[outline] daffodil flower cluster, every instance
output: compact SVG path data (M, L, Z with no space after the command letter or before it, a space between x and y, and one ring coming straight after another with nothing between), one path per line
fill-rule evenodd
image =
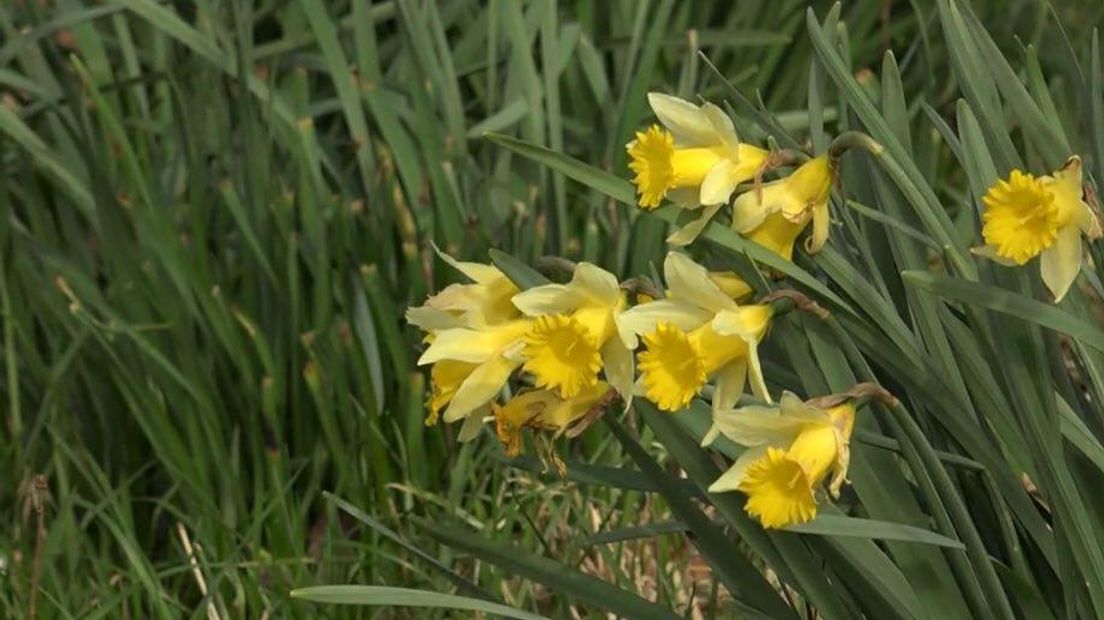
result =
M453 284L407 312L407 321L423 330L428 345L418 364L431 366L427 423L466 421L460 438L471 439L485 419L494 419L497 433L511 455L521 450L521 432L526 428L549 430L559 436L615 396L627 405L639 393L666 411L685 408L711 381L715 383L714 409L719 412L736 404L747 382L757 396L770 401L758 358L758 343L766 336L774 311L769 304L740 304L752 289L731 272L711 272L682 254L671 252L663 265L668 294L629 307L626 294L614 275L586 262L577 264L568 283L543 285L521 291L495 266L461 262L441 253L441 257L471 280L468 284ZM496 401L515 375L522 390L501 406Z
M700 106L669 95L650 92L647 99L660 123L637 133L627 146L640 208L655 209L665 199L682 208L703 211L698 218L672 234L667 241L674 245L685 245L693 241L720 209L729 203L741 184L754 183L732 201L732 228L788 260L792 259L793 246L798 236L812 222L813 232L806 244L807 250L815 254L826 243L829 227L828 203L833 177L832 163L827 155L818 156L803 164L787 177L765 183L760 178L775 165L768 150L739 141L731 118L710 102Z

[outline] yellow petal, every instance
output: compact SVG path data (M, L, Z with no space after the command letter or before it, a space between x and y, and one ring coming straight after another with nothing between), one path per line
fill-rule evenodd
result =
M1082 260L1082 250L1079 227L1072 223L1058 231L1057 235L1052 245L1042 252L1040 262L1042 279L1055 298L1056 303L1062 300L1080 272Z
M759 341L764 337L769 327L774 314L772 307L767 304L755 304L728 309L717 313L712 321L712 328L721 335L735 335L750 341Z
M673 246L680 247L688 245L696 239L716 214L724 205L723 202L705 207L698 217L675 231L667 237L666 242Z
M626 409L631 405L634 374L634 362L632 352L619 338L611 338L602 348L601 353L603 364L603 369L607 382L622 396Z
M546 314L556 314L567 313L579 306L583 301L582 297L575 291L563 284L549 284L534 287L513 296L512 303L523 313L529 316L538 316Z
M468 277L475 282L481 284L487 284L499 278L505 278L504 274L494 266L479 263L458 261L454 258L439 248L435 243L431 243L432 247L439 258Z
M739 182L734 173L736 165L732 159L723 159L711 168L701 183L699 200L702 205L717 205L727 203Z
M433 341L418 361L418 365L430 364L446 359L467 362L482 363L524 336L529 326L529 321L513 321L513 322L480 330L464 328L447 329L437 332Z
M709 321L712 317L712 313L686 301L680 299L666 298L635 306L624 312L618 318L619 325L635 334L644 334L652 332L660 321L667 321L683 331L690 331ZM636 348L635 340L629 343L629 348Z
M621 293L618 280L613 274L593 264L586 262L580 262L576 267L571 281L567 286L570 290L586 299L589 304L612 307L619 304L621 297Z
M747 468L766 454L767 446L759 446L746 449L720 477L707 488L710 493L717 493L737 490L745 475Z
M467 443L475 439L479 434L482 429L484 423L484 419L492 413L489 405L483 405L475 410L465 417L457 438L460 443Z
M699 146L717 144L720 140L713 124L698 106L685 100L666 94L652 92L647 95L650 106L658 119L673 135L680 146Z
M473 411L491 401L501 390L506 383L511 373L519 366L519 362L500 356L496 356L479 365L463 382L452 399L443 417L445 421L451 423L468 415Z
M735 309L738 305L730 298L712 281L707 270L682 253L669 252L664 263L664 275L671 297L688 302L714 313L728 309Z

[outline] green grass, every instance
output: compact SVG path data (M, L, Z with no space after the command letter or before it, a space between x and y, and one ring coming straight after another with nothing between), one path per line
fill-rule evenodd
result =
M568 617L575 597L585 618L614 603L644 614L699 605L708 618L791 607L758 572L765 563L825 617L894 617L918 610L970 618L984 600L1000 618L997 578L1018 612L1090 617L1104 609L1104 562L1085 541L1100 540L1101 372L1098 246L1089 290L1055 308L1032 305L1033 281L974 263L965 250L974 240L973 197L1021 159L1041 171L1073 149L1096 179L1104 176L1104 133L1095 6L1061 2L1069 48L1050 13L1034 2L978 3L980 16L1026 89L1005 89L1002 60L972 28L929 0L896 4L884 22L881 0L855 0L826 28L806 23L806 2L450 1L74 2L0 4L0 304L3 377L0 404L0 617L70 618L449 617L449 611L319 605L290 597L291 589L334 584L397 586L482 598L550 617ZM930 530L966 549L811 534L762 535L736 505L718 502L715 511L738 525L719 529L691 498L717 464L694 447L694 412L675 423L650 413L594 430L567 448L571 482L506 464L492 435L460 446L451 427L424 427L425 378L415 369L419 335L401 321L402 310L456 279L429 246L480 261L495 247L528 264L547 254L594 261L623 276L650 275L662 260L667 224L625 206L625 142L649 117L644 94L654 89L728 102L746 139L823 148L830 136L860 128L888 147L883 159L849 154L842 188L857 207L836 204L832 246L788 270L793 282L834 311L832 323L786 318L767 353L770 384L812 396L874 375L902 398L905 409L862 418L871 443L857 450L854 491L842 508L857 516ZM587 535L677 520L738 552L722 558L668 533L592 546ZM719 227L708 232L707 256L751 272L741 240ZM934 259L950 265L952 277L986 283L966 288L928 269ZM1022 472L1043 490L1041 499L1023 490ZM691 480L671 481L674 458ZM404 592L374 592L400 605ZM815 16L823 20L831 4L815 2ZM758 583L749 599L736 584Z

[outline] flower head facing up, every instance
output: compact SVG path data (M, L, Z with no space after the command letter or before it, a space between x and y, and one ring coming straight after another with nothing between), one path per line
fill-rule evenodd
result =
M751 189L737 197L733 206L733 228L788 260L792 260L792 249L797 236L812 222L813 232L806 245L809 252L819 251L827 241L829 212L828 203L834 174L831 162L827 155L822 155L805 162L787 177Z
M829 493L835 498L845 481L850 459L849 441L854 428L855 406L853 400L846 399L830 407L820 407L800 401L795 395L786 392L777 407L747 407L729 411L716 420L720 433L748 448L710 488L710 492L739 490L749 496L745 509L766 528L777 528L807 522L817 514L816 489L827 479Z
M627 304L616 277L592 264L583 262L575 267L571 281L565 284L549 284L531 288L513 297L513 304L526 315L537 318L524 347L525 370L533 374L538 386L556 390L561 397L570 398L598 382L600 372L604 372L606 379L626 400L630 399L633 372L630 335L620 326L620 318Z
M982 216L983 224L982 234L986 243L994 248L999 257L1021 265L1038 255L1055 241L1060 224L1058 208L1052 194L1041 179L1014 169L1007 180L1000 180L990 188L982 200L986 208Z
M1036 256L1040 256L1040 268L1043 281L1058 302L1065 296L1080 271L1083 256L1081 236L1094 240L1100 238L1102 233L1100 219L1083 198L1082 179L1082 163L1079 157L1073 155L1060 170L1038 178L1019 170L1013 170L1007 179L998 180L981 199L984 205L982 235L986 245L973 252L1007 265L1023 265Z
M537 389L521 393L511 399L504 405L493 405L496 433L509 457L517 457L521 452L522 444L521 433L526 428L554 431L558 436L597 407L601 406L610 390L610 385L600 381L582 391L574 397L566 399L547 389Z

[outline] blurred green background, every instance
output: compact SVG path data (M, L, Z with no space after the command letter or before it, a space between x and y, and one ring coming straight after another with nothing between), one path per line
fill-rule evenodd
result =
M701 1L291 1L17 0L0 3L0 443L0 617L58 617L431 617L431 613L327 608L289 599L294 587L333 583L365 583L450 589L432 563L455 561L405 517L447 515L661 599L682 601L705 572L677 539L608 549L582 549L577 536L607 526L655 521L665 508L640 493L574 485L505 467L493 436L460 446L451 427L424 427L425 377L415 369L419 335L401 322L402 311L458 277L432 255L430 241L460 258L483 261L492 246L529 261L548 254L593 261L621 275L648 273L664 254L665 224L635 213L480 138L486 132L508 133L626 176L624 145L649 116L644 95L650 90L722 100L728 91L697 53L701 52L755 106L773 112L788 131L803 135L811 47L805 35L805 0ZM908 96L952 117L958 96L931 0L852 0L842 7L852 62L860 81L893 49ZM1041 1L975 2L998 43L1012 54L1033 42L1052 82L1067 79L1053 34L1055 12L1080 53L1104 10L1097 2L1060 2L1053 14ZM508 603L567 618L566 604L539 587L460 559L456 566ZM609 467L623 463L617 443L596 431L570 446L568 458ZM339 496L399 533L400 543L342 512L323 491ZM747 139L764 139L749 123L739 123Z

